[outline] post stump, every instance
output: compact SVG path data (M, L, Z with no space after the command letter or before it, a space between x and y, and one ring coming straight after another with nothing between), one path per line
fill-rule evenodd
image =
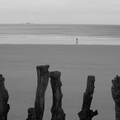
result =
M49 79L49 73L48 68L49 70L49 65L41 65L43 66L38 66L36 67L37 71L37 78L38 76L37 85L36 95L35 102L34 106L35 105L36 120L42 120L43 118L44 111L45 101L45 92L47 88Z
M97 109L96 111L94 111L90 109L92 100L93 98L94 88L95 88L94 84L95 80L95 76L92 75L88 76L87 81L87 83L86 90L83 96L83 100L82 109L78 114L78 115L80 119L81 120L92 120L92 118L98 114L98 113Z
M10 109L10 105L8 103L9 95L7 89L5 88L5 84L4 83L5 79L2 75L1 73L0 76L0 120L7 120L7 115Z
M28 118L25 120L36 120L36 117L35 108L29 108L28 111Z
M52 116L51 120L65 120L65 114L62 108L62 99L63 95L61 91L61 89L62 83L60 79L61 73L58 71L52 71L54 72L50 72L51 84L53 96L53 104L51 110Z
M112 84L111 91L113 99L115 103L115 116L116 120L120 120L120 76L116 75L116 77L112 80Z

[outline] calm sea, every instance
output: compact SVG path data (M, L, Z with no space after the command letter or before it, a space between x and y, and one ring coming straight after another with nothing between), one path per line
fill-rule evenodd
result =
M77 37L78 39L78 44L107 44L120 45L120 25L73 25L69 24L63 25L64 24L59 25L55 24L49 25L51 24L1 24L0 27L0 43L17 44L75 44L75 41Z

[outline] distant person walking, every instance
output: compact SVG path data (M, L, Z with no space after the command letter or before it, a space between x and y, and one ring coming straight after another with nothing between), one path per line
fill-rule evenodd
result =
M76 38L76 46L78 43L78 38Z

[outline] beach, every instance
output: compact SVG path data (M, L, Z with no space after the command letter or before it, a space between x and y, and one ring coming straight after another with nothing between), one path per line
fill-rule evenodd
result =
M5 78L5 85L8 90L10 96L9 101L11 108L8 114L8 120L19 120L27 118L27 109L34 106L35 94L37 82L37 77L36 66L41 65L46 65L46 64L50 65L49 71L59 71L62 73L61 75L63 98L63 102L62 100L64 112L66 113L66 120L78 120L79 118L77 114L81 110L83 99L83 94L86 88L87 78L88 75L94 75L96 80L95 83L95 89L91 106L91 109L98 110L98 115L92 119L95 120L95 119L102 120L115 120L114 102L112 98L111 91L111 81L116 75L120 75L120 47L113 45L0 45L0 72ZM45 120L51 119L51 114L50 110L52 106L52 92L50 82L46 92L44 119Z
M81 36L77 35L79 36L63 35L58 35L54 34L48 35L50 34L46 35L36 35L30 34L32 35L21 34L23 35L19 34L3 34L5 35L0 35L0 44L16 44L14 45L19 44L25 44L30 45L28 44L38 45L36 44L43 45L54 45L52 44L57 45L75 45L76 43L76 37L78 40L78 44L81 45L120 45L120 37L115 37L99 36Z

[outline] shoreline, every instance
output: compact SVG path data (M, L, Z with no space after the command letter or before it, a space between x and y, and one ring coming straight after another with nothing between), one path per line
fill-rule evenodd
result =
M120 45L120 38L112 38L106 37L90 36L72 36L56 35L11 35L7 36L8 35L4 36L0 36L0 44L8 44L12 45L10 44L19 45ZM78 44L76 44L76 38L78 38Z

